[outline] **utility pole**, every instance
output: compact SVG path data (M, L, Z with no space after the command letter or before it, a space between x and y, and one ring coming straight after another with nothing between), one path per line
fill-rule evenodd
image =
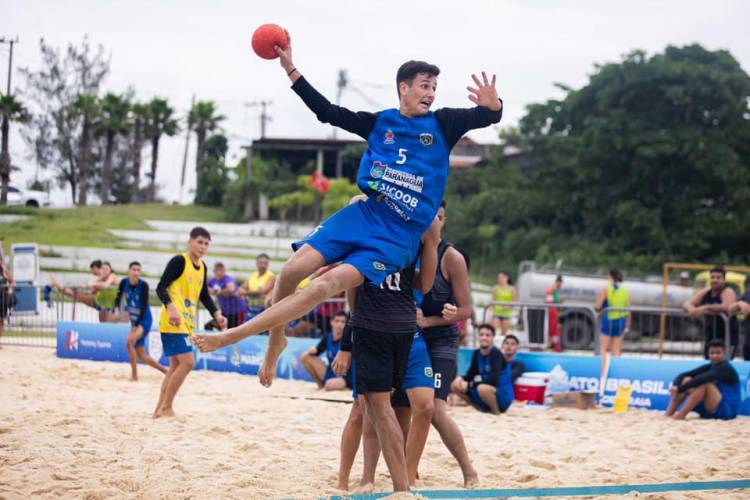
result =
M267 114L267 106L274 104L269 100L262 100L260 101L256 101L245 103L245 107L250 107L261 106L260 122L261 128L261 139L265 138L266 134L266 123L273 121L272 117Z
M336 105L339 106L341 101L342 94L348 83L346 70L340 68L339 72L339 76L337 86ZM337 128L333 127L333 136L334 140L337 136Z
M188 125L186 133L186 138L183 159L179 194L178 203L182 203L183 192L185 181L187 160L192 126L190 119L190 115L194 108L196 96L193 93L192 97L190 110L188 116Z
M0 43L4 44L6 43L10 45L10 53L8 66L7 87L6 95L11 96L11 76L12 70L13 48L14 44L19 42L17 35L15 39L7 39L4 37L0 37Z

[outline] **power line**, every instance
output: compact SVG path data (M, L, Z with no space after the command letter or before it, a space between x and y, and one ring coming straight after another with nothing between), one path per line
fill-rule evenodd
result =
M15 39L7 39L4 37L0 37L0 44L10 44L10 52L8 65L7 88L7 95L11 95L11 82L12 68L13 52L14 44L20 43L17 35Z

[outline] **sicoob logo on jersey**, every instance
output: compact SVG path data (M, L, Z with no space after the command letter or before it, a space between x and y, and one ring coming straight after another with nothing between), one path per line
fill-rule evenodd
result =
M424 146L429 146L433 144L433 135L430 133L421 133L419 137L420 143Z
M385 136L383 143L388 145L396 143L395 142L395 136L392 130L391 131L390 129L386 131Z

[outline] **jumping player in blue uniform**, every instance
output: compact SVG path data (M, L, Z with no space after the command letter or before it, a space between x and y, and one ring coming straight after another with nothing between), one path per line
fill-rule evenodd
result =
M690 371L679 374L675 379L670 390L672 398L665 414L677 420L685 419L689 411L695 411L704 419L713 419L730 420L735 418L738 414L741 402L741 386L739 376L734 368L727 359L724 341L719 339L714 339L708 342L708 353L710 362Z
M376 466L381 447L396 491L406 489L415 483L418 465L428 435L432 415L434 394L431 364L423 340L416 337L416 308L413 297L413 289L424 291L431 289L437 263L437 243L439 239L439 226L437 221L425 235L421 252L421 269L416 271L416 259L407 268L388 276L379 286L368 282L348 294L353 314L339 353L333 364L334 372L345 374L351 363L355 402L342 434L339 488L348 489L349 476L361 435L364 435L364 471L358 492L368 491L373 485ZM404 436L391 404L392 389L404 389L413 408L411 427L404 444ZM369 418L363 418L362 406Z
M142 268L139 262L135 261L129 264L128 277L123 279L119 284L114 307L120 310L122 298L125 297L125 311L128 315L131 325L131 329L126 340L126 345L131 366L131 381L138 381L137 366L138 360L166 374L166 369L145 352L145 342L152 327L152 316L149 305L149 288L147 283L141 279Z
M272 383L278 358L286 345L283 326L290 321L301 316L326 299L345 290L356 288L365 280L378 285L390 274L408 267L417 255L420 239L432 222L444 193L449 169L449 153L462 136L471 129L482 128L501 121L502 105L495 88L495 75L490 78L483 72L480 77L472 75L474 86L468 87L469 100L477 106L470 109L445 108L432 112L439 70L435 65L411 60L400 67L396 76L399 107L375 113L355 112L332 104L312 87L292 62L291 40L286 50L276 47L282 67L293 84L292 88L321 121L340 127L367 140L368 147L361 160L357 183L368 199L345 207L326 220L304 239L293 244L295 252L282 269L273 292L273 306L251 320L220 335L199 335L194 338L200 350L211 351L267 330L271 331L264 362L259 372L260 382L267 386ZM339 261L343 263L292 296L298 283L323 265Z

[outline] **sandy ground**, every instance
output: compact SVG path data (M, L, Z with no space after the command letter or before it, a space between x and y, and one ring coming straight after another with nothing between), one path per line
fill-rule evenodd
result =
M129 368L126 364L61 360L49 349L4 346L0 351L0 498L57 497L88 498L304 498L341 493L335 489L340 433L350 408L348 404L310 399L329 396L302 382L277 381L269 391L261 387L255 377L198 371L191 374L175 404L177 419L151 419L161 375L142 366L140 383L128 382ZM520 488L745 479L750 477L750 419L721 422L695 420L675 423L654 412L634 411L620 416L602 410L544 409L515 406L505 415L496 418L464 407L450 409L466 437L467 445L481 479L481 488ZM461 472L434 432L430 436L422 462L420 489L460 489ZM749 491L729 491L644 495L649 498L747 498ZM382 460L375 485L384 492L391 486ZM354 465L353 480L359 477L361 456ZM342 392L333 397L348 398Z

